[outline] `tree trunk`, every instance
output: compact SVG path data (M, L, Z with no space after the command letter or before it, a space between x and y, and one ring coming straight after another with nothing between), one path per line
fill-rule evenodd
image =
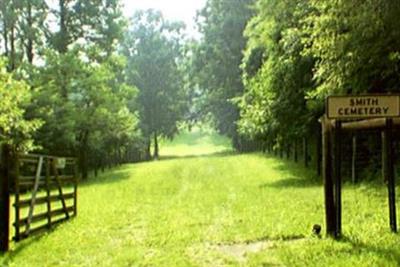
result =
M121 149L119 143L118 141L116 149L117 151L117 164L118 166L122 164L122 156Z
M4 54L7 58L9 56L9 52L8 35L8 29L7 31L8 26L7 22L5 18L3 18L3 32L4 48Z
M60 23L59 42L57 45L58 50L61 54L65 54L67 52L68 48L69 37L68 37L67 20L67 14L66 1L64 0L59 0L60 16Z
M32 64L33 62L34 55L33 50L33 33L32 35L33 29L32 8L32 6L31 1L26 1L28 2L27 11L27 23L29 31L27 44L26 51L27 58L29 63Z
M81 138L80 147L79 157L80 163L80 167L82 178L83 179L87 179L88 177L89 168L88 159L88 131L84 131L82 134Z
M303 153L304 163L305 167L308 167L309 163L308 147L308 143L307 138L304 137L303 140Z
M151 160L151 143L150 138L147 142L146 146L145 155L145 160Z
M15 22L13 22L11 26L10 37L10 48L9 65L9 71L12 72L16 67L16 59L15 42Z
M357 138L355 134L352 137L352 163L351 170L352 182L355 183L357 182L356 163L357 155Z
M291 148L289 143L286 147L286 158L289 159L290 159L290 150Z
M159 156L159 150L158 141L157 132L154 132L154 160L158 160Z

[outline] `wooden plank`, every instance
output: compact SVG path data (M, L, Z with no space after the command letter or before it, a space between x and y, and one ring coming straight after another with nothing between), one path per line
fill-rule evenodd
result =
M38 205L46 203L60 201L61 199L59 195L49 196L45 195L47 196L39 197L37 197L36 200L35 204ZM21 201L18 203L14 203L14 205L19 205L20 208L22 208L30 206L31 202L31 199L27 199L23 200L19 200ZM66 199L66 200L74 198L74 194L75 195L72 191L72 193L64 194L64 199Z
M46 231L47 229L48 231L49 226L48 224L44 224L44 225L39 226L31 229L29 233L24 232L22 233L21 234L21 240L25 239L33 235L35 235ZM61 218L52 222L52 225L55 226L59 224L68 220L67 218Z
M47 219L48 214L50 214L51 217L62 215L66 213L67 212L73 212L74 208L73 206L71 206L64 208L65 207L56 210L52 210L50 213L46 212L41 213L36 215L33 215L31 219L31 223L33 223L38 222L42 220ZM21 219L15 224L17 224L21 226L28 225L28 217L25 218Z
M9 249L9 231L10 231L9 227L10 213L9 209L10 205L9 176L9 163L11 150L10 146L6 145L2 145L0 148L1 149L0 154L0 214L0 252L7 252Z
M52 210L51 205L52 199L50 185L50 178L51 162L49 158L47 158L46 161L46 170L45 174L46 180L45 179L46 189L46 194L47 220L47 226L50 230L52 228L52 224L51 211Z
M28 176L20 175L20 177L19 177L21 181L35 181L37 177L36 175L34 176ZM71 175L58 175L58 178L61 180L70 180L74 181L75 177L73 174L69 174ZM46 177L47 176L41 176L40 175L39 180L45 181ZM50 180L54 180L56 179L55 177L57 176L49 176Z
M25 239L35 234L38 234L43 232L47 230L48 230L48 224L47 224L37 227L33 228L28 232L25 231L21 233L20 241L21 240Z
M34 186L34 190L33 188L31 199L31 203L29 207L28 220L27 226L26 228L26 232L29 233L31 222L35 205L36 197L39 187L39 181L42 170L43 161L43 157L40 157L39 160L37 168L35 181Z
M63 186L70 185L74 185L75 183L75 177L71 176L59 176L62 177L57 180L55 177L51 177L49 184L50 189L58 188L60 184L61 185ZM36 182L32 179L25 179L19 181L19 186L21 191L24 190L29 190L33 188ZM43 180L39 180L38 185L39 185L39 189L44 188L48 185L46 185L46 181L44 178Z
M35 185L35 181L31 180L20 180L20 182L18 184L20 188L20 191L28 190L32 190L33 189ZM45 181L38 181L38 186L41 187L45 184Z
M386 126L386 121L383 117L379 119L368 119L357 121L347 122L343 122L342 125L342 131L355 131L368 130L375 129L379 130L384 130ZM392 127L395 129L400 129L400 118L395 118L391 120L393 121L393 123ZM335 120L334 120L330 123L332 123L332 127L335 127Z
M28 176L24 175L20 175L19 177L21 181L33 181L31 180L35 181L36 179L36 175L30 175ZM39 179L40 180L45 178L44 176L40 176Z
M78 191L78 181L79 183L78 176L78 167L76 163L74 166L74 175L75 179L74 190L74 216L77 216L77 203L78 199L77 201Z
M58 178L58 169L56 167L55 160L53 160L52 163L53 169L55 176L55 180L57 181L58 185L59 196L61 197L61 200L63 208L65 211L66 218L69 218L69 213L67 212L67 208L65 200L63 197L63 192L62 188L61 183Z
M40 159L34 158L22 158L21 157L20 162L24 163L37 164L39 160Z
M39 154L32 153L26 154L21 153L17 155L22 158L39 158L41 157L45 159L55 159L59 158L59 156L55 156ZM62 156L62 158L64 158L68 160L76 160L76 158L72 157L68 157Z

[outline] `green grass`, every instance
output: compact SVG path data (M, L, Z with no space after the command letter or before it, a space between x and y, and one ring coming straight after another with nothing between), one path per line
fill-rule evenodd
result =
M79 189L79 204L78 217L62 225L51 232L13 245L10 252L0 257L0 265L13 266L212 266L400 266L400 235L391 234L388 225L388 212L385 187L377 184L345 185L343 192L343 240L337 241L325 237L319 238L311 234L312 224L320 223L325 231L324 220L323 189L320 181L314 176L313 172L293 163L260 154L234 155L223 151L231 152L228 141L219 136L197 133L182 135L175 143L163 145L162 155L168 155L165 160L123 166L82 184ZM246 254L242 260L219 249L220 245L239 244L248 244L256 241L266 241L269 245L266 249ZM191 150L196 155L211 153L207 156L189 156Z
M229 139L219 135L213 131L205 129L201 129L196 127L190 132L184 132L178 136L172 141L166 140L161 141L160 146L160 153L161 157L168 158L173 157L196 156L214 154L226 152L233 151L231 147L231 143Z

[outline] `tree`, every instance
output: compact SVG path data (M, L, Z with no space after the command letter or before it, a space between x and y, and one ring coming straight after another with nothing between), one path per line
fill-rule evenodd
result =
M252 15L251 6L254 0L210 0L206 2L206 7L199 13L198 24L203 37L194 53L193 68L195 83L197 83L207 98L204 108L213 115L219 132L233 138L235 147L239 145L236 122L239 118L239 111L237 107L231 100L242 95L243 91L243 83L241 77L242 72L240 67L246 42L243 32L248 21Z
M400 23L397 18L400 11L400 4L396 1L389 1L380 0L376 1L332 1L328 2L310 1L314 10L307 18L307 28L308 38L305 40L309 49L306 51L315 57L317 61L314 77L318 84L311 95L320 101L326 96L333 93L339 94L372 92L377 93L398 91L399 77L398 73L399 61L400 34L398 30Z
M0 3L0 23L1 37L4 50L4 54L8 59L8 69L10 72L21 66L25 60L29 63L32 64L34 60L35 54L39 52L43 45L46 28L46 20L48 12L48 7L45 0L5 0Z
M169 22L164 19L159 11L152 10L138 12L133 16L130 29L124 43L124 54L127 58L128 62L126 71L127 75L127 81L139 90L138 96L139 114L141 122L140 125L143 134L147 140L147 153L150 158L150 152L151 138L154 142L154 157L157 158L159 153L158 140L159 136L172 138L177 131L177 123L183 116L185 108L185 98L182 75L180 71L179 65L182 55L182 34L183 24L178 22Z
M91 46L96 45L108 55L112 53L123 33L123 28L125 24L125 20L122 15L120 0L109 0L105 1L101 0L90 1L82 0L73 1L69 0L59 0L57 9L53 11L54 16L58 19L59 30L49 34L48 38L54 49L61 53L65 53L68 49L70 45L76 42L84 42L86 46Z
M0 143L8 143L14 145L18 150L28 151L34 149L33 135L38 128L42 125L42 121L36 119L30 120L25 117L25 109L31 99L31 95L27 84L23 82L14 80L10 74L6 70L6 64L4 59L0 59L0 96L1 100L0 111Z
M107 157L108 153L120 158L114 162L119 164L122 159L118 153L138 136L138 119L134 112L135 105L130 104L129 109L127 99L134 99L136 93L135 89L118 80L118 75L125 66L117 64L119 58L113 57L101 64L86 61L79 57L80 49L75 49L63 54L52 52L48 54L46 64L40 69L35 78L36 83L34 87L35 100L30 107L32 116L42 118L46 123L36 136L44 153L55 154L61 153L78 156L82 177L86 179L90 167L97 168L99 162L106 163L102 157ZM62 84L67 93L67 99L59 89ZM63 73L69 80L61 80L59 73ZM90 161L90 157L97 159ZM133 140L128 140L131 136Z
M262 136L268 142L279 140L278 145L282 148L283 142L288 143L305 136L310 132L311 123L314 117L309 111L306 104L306 96L313 86L312 75L314 60L312 56L302 54L304 48L303 41L304 36L303 29L303 22L310 10L307 0L285 1L259 0L256 6L256 14L247 26L245 34L249 38L242 67L244 71L243 77L246 89L244 95L238 101L241 112L241 118L239 126L242 133L252 136Z

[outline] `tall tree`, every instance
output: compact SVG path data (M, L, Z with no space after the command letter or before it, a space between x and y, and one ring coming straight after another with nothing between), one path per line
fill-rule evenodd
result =
M227 135L233 138L235 146L238 146L238 139L236 122L239 118L239 110L231 100L236 97L241 96L243 92L243 85L241 77L242 72L240 67L246 42L243 32L248 21L252 15L251 4L255 1L251 0L208 0L204 9L199 13L198 22L199 28L203 36L198 47L195 52L194 65L194 73L198 73L195 78L200 87L207 96L206 104L203 108L208 110L214 116L218 130L222 133Z
M2 33L1 37L5 55L8 59L8 67L9 71L12 71L19 67L25 60L31 64L33 63L35 54L38 50L43 49L44 38L46 30L46 21L48 13L48 7L45 0L6 0L1 2L0 3L0 29Z
M243 77L246 87L245 94L238 103L241 110L241 119L239 124L241 132L253 136L262 135L268 142L279 140L278 145L282 147L282 142L288 143L305 136L310 132L311 122L313 117L307 109L306 96L313 86L312 75L312 69L315 63L312 56L302 54L304 48L303 41L303 22L310 10L307 0L284 1L272 0L258 0L256 6L256 14L246 28L246 35L249 39L245 53L243 64L244 73Z
M37 119L28 120L25 115L25 110L31 99L31 93L26 83L22 81L17 81L11 77L13 76L6 72L6 66L4 58L0 58L0 97L1 101L0 110L0 143L7 143L15 145L18 149L27 151L34 149L33 140L33 135L38 128L42 125L42 121Z
M70 0L59 0L57 6L53 11L54 16L57 18L58 30L48 34L49 43L60 53L68 52L69 46L77 42L86 44L84 46L96 46L102 49L109 55L116 47L118 41L121 37L123 33L123 28L125 24L125 20L122 14L120 0L92 0L94 1L78 0L74 1Z
M400 11L400 3L395 1L376 0L378 1L310 1L314 10L307 18L307 26L308 37L306 41L308 48L307 52L311 53L317 60L316 70L313 77L319 83L312 94L320 100L331 93L340 93L390 92L399 91L399 60L400 34L398 30L400 23L397 18Z
M147 140L148 147L147 152L149 158L150 152L151 139L153 139L154 145L154 157L157 158L159 153L158 139L160 136L167 137L173 137L177 130L177 122L182 118L185 106L184 99L183 81L179 66L180 59L182 56L182 35L183 23L166 21L162 16L160 12L154 10L138 11L133 17L131 26L124 44L124 53L128 60L127 70L128 82L139 89L138 102L140 106L139 113L142 131Z

